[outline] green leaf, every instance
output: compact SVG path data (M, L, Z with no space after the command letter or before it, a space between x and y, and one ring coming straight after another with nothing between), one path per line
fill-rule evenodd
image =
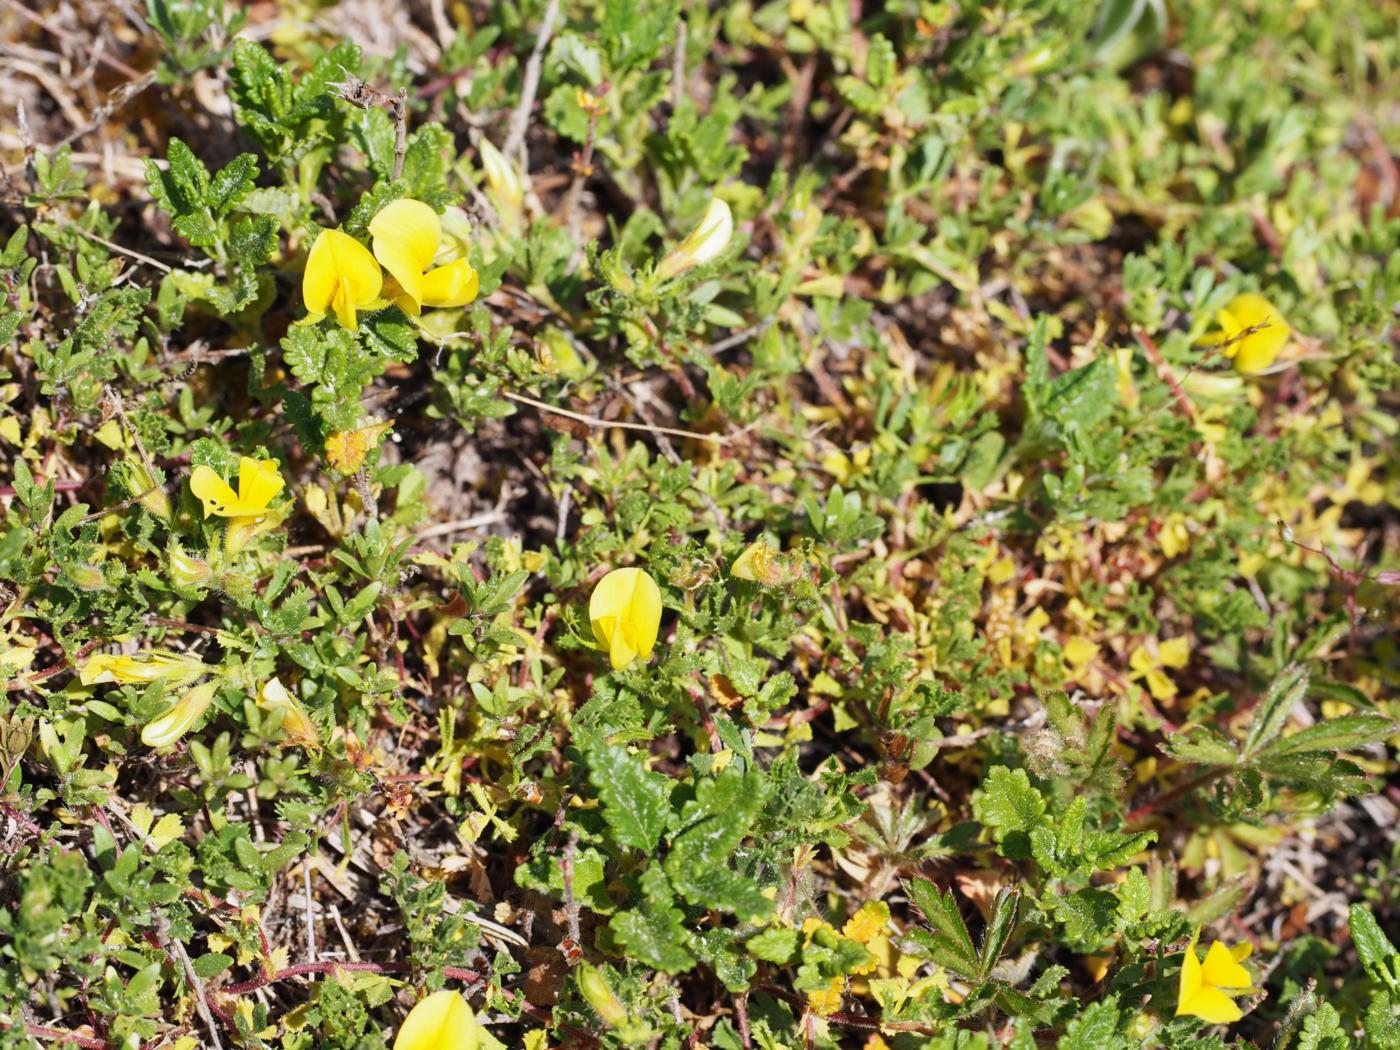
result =
M1381 928L1370 909L1363 904L1351 904L1349 911L1349 923L1352 940L1360 962L1372 979L1387 986L1392 993L1400 993L1400 953Z
M1116 1050L1129 1044L1116 1032L1122 1015L1115 996L1087 1005L1079 1015L1066 1026L1065 1032L1056 1045L1058 1050Z
M987 979L999 959L1014 928L1021 896L1019 891L1007 886L999 892L993 906L991 917L981 944L979 972L983 980Z
M1334 1007L1323 1001L1314 1013L1304 1021L1297 1045L1299 1050L1350 1050L1352 1044L1346 1032L1341 1025L1340 1017Z
M911 929L908 934L925 955L941 965L969 979L973 978L982 970L979 956L951 891L941 891L927 880L917 878L906 886L909 897L933 929L933 933L917 928Z
M217 975L230 967L233 963L232 957L218 952L211 952L200 956L192 960L192 966L196 974L203 980L207 980Z
M729 766L717 777L699 782L694 799L685 804L664 866L673 886L690 904L732 912L748 918L759 918L771 912L772 903L752 880L729 870L729 859L745 837L768 797L769 781L757 772L742 772L735 766Z
M1319 723L1286 737L1277 738L1260 753L1270 757L1300 753L1349 751L1383 741L1396 730L1396 723L1382 716L1369 714L1357 714L1344 716Z
M589 747L586 753L589 766L589 776L603 803L603 815L618 845L653 854L672 815L669 802L672 783L668 778L647 768L644 759L620 747L599 743Z
M682 924L683 912L674 906L666 876L653 865L645 871L640 880L644 903L638 908L618 912L611 920L609 926L618 943L631 955L646 965L667 973L680 973L694 967L696 959L686 946L687 932Z
M745 944L746 950L758 959L780 965L786 965L793 960L796 954L800 938L800 932L793 927L772 926L749 939Z
M1025 770L998 766L992 769L983 784L981 792L974 801L974 811L979 820L991 828L997 841L1002 844L1001 852L1009 858L1024 859L1030 856L1029 832L1040 825L1046 809L1045 799L1031 783Z
M1244 760L1249 760L1278 736L1289 713L1305 694L1308 683L1308 671L1297 663L1287 667L1275 680L1256 710L1243 750Z

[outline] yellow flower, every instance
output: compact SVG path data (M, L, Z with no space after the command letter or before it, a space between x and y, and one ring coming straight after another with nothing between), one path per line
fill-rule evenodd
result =
M127 684L148 684L161 678L173 686L187 684L208 673L211 669L201 661L192 657L157 651L148 650L129 655L93 654L78 668L81 685L116 683Z
M1187 638L1180 637L1171 639L1156 646L1156 656L1145 646L1139 646L1130 654L1129 663L1133 672L1129 678L1144 680L1152 696L1159 701L1168 701L1177 695L1177 686L1165 673L1163 669L1182 669L1188 664L1190 644Z
M392 276L397 285L397 291L391 286L385 291L408 315L417 316L424 305L435 307L458 307L467 305L476 298L480 278L465 257L429 270L441 244L441 222L433 207L414 199L401 199L392 202L375 215L369 224L374 256Z
M1071 675L1076 678L1083 676L1100 654L1100 646L1088 638L1081 635L1073 635L1065 640L1062 651L1062 657L1066 667Z
M590 599L589 615L592 628L599 645L609 652L611 666L615 670L623 670L639 657L644 661L650 659L658 633L662 606L660 590L650 575L636 567L612 570L598 582Z
M190 478L191 491L203 503L205 519L215 515L228 518L257 518L262 516L271 502L283 488L285 484L274 461L261 461L246 457L240 457L237 494L217 472L207 465L196 467Z
M1173 559L1188 549L1191 542L1191 536L1184 515L1172 512L1163 522L1158 535L1158 545L1164 556L1169 559Z
M302 706L280 682L279 678L273 677L262 686L259 692L258 706L271 713L281 712L281 728L290 742L309 748L319 748L319 734L316 726Z
M337 229L322 230L311 248L303 277L303 298L309 314L303 323L317 323L332 311L343 328L357 330L356 310L367 308L378 299L382 288L383 275L370 252L355 239Z
M1253 374L1266 370L1273 364L1288 341L1292 330L1277 309L1264 297L1257 293L1242 293L1234 298L1229 305L1218 312L1217 318L1222 330L1213 335L1210 341L1222 346L1225 356L1232 359L1236 370L1244 374ZM1241 337L1241 333L1257 326L1257 330Z
M1240 1020L1243 1013L1223 988L1235 991L1249 989L1252 983L1249 972L1239 963L1250 954L1251 946L1247 941L1230 950L1219 940L1212 943L1203 963L1197 958L1194 937L1183 957L1176 1016L1194 1016L1211 1023L1230 1023Z
M409 1013L400 1029L393 1045L393 1050L476 1050L478 1043L478 1029L472 1009L457 991L443 990L434 993L419 1001Z
M212 702L218 686L217 682L208 682L191 688L172 706L144 727L141 734L141 740L147 747L158 748L172 744L188 731L205 712Z
M681 244L663 259L657 271L657 278L664 281L693 267L711 261L721 253L727 245L733 233L733 219L728 204L713 196L701 221L690 233Z

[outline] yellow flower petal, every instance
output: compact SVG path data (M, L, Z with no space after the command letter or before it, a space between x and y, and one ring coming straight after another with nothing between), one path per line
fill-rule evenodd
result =
M303 297L309 313L308 321L316 321L333 311L342 327L353 330L357 328L356 310L366 306L378 297L383 279L379 266L366 248L353 238L339 230L327 229L318 236L310 251L303 277Z
M478 1043L478 1029L471 1008L457 991L443 990L427 996L413 1007L400 1029L393 1045L393 1050L476 1050Z
M1223 353L1232 360L1237 371L1247 374L1263 371L1273 364L1291 337L1292 330L1279 311L1264 296L1249 291L1235 297L1228 306L1218 312L1217 316L1222 332L1214 337L1213 342L1222 343L1235 339L1223 347ZM1265 325L1241 339L1234 338L1250 327Z
M201 465L192 472L190 481L191 491L203 504L205 518L215 515L226 517L255 517L261 514L285 485L275 462L255 460L249 457L241 457L239 471L239 489L237 493L210 467Z
M733 220L731 211L727 203L716 197L712 197L700 222L687 236L681 244L664 258L657 271L661 279L668 279L693 267L710 261L717 257L729 243L733 233Z
M1189 661L1190 643L1187 637L1177 637L1161 643L1159 647L1159 658L1162 666L1175 669L1184 668Z
M594 634L600 646L608 650L613 670L622 670L640 656L644 661L650 659L658 633L662 607L660 590L654 580L644 571L633 567L610 571L596 586L590 600L589 615Z
M1195 1016L1210 1023L1221 1024L1233 1023L1243 1018L1243 1013L1233 1000L1222 992L1212 988L1202 988L1189 1000L1183 1000L1178 1004L1177 1016Z
M1219 988L1249 988L1253 982L1248 972L1235 958L1232 952L1220 941L1214 941L1208 951L1202 967L1202 977L1203 983Z
M479 275L464 257L424 273L421 284L422 304L429 307L450 308L465 306L475 300L479 289Z
M421 307L424 298L423 275L432 262L441 239L441 225L437 214L431 206L413 199L399 199L386 206L368 223L374 255L397 281L404 295L410 299L416 308Z
M177 654L146 650L129 655L95 654L87 658L79 668L79 678L82 685L118 683L123 684L148 684L160 679L170 684L185 684L207 673L210 669L198 659Z

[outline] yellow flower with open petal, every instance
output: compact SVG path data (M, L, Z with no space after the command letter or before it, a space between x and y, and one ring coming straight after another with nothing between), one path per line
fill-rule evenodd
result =
M624 568L611 571L599 581L590 599L589 615L592 628L599 645L609 653L611 666L615 670L626 669L636 658L649 661L658 635L662 605L660 589L650 575L638 568Z
M168 746L176 741L194 725L212 703L218 686L217 682L208 682L191 688L173 705L144 727L141 734L141 740L146 746L156 748Z
M472 1009L459 993L453 990L440 990L419 1001L411 1010L400 1029L393 1045L393 1050L477 1050L479 1033Z
M237 493L213 468L203 465L196 468L190 479L191 491L202 501L205 517L218 516L230 519L225 537L225 547L231 553L237 553L256 535L274 527L286 514L285 507L280 513L269 509L271 502L282 490L285 484L274 461L263 461L241 456L239 468Z
M124 684L148 684L159 679L174 685L187 684L208 673L212 669L195 657L153 650L144 650L131 655L93 654L78 668L81 685L117 683Z
M261 461L246 457L240 457L237 492L215 471L207 465L196 467L191 476L190 489L203 505L204 517L217 516L229 518L256 518L263 514L285 484L275 461Z
M339 230L326 229L319 234L310 251L303 277L303 297L309 316L301 323L316 323L332 311L343 328L357 330L357 310L367 309L379 298L384 277L374 258L366 248L353 238Z
M393 281L384 291L408 314L416 317L424 306L449 308L464 306L475 300L479 286L479 275L465 258L458 258L447 264L430 269L442 239L441 222L434 208L420 201L406 198L393 201L374 216L369 225L374 256L391 274Z
M1184 637L1177 637L1157 645L1155 655L1147 646L1139 646L1130 654L1129 661L1132 672L1130 678L1144 681L1153 697L1160 701L1168 701L1177 695L1177 686L1166 673L1164 669L1180 669L1186 666L1189 660L1190 642Z
M1244 1014L1230 996L1251 988L1252 980L1247 970L1239 963L1250 954L1252 945L1245 941L1231 950L1219 941L1212 943L1203 963L1196 955L1194 936L1183 957L1176 1016L1195 1016L1210 1023L1227 1024L1240 1020Z
M1221 346L1226 357L1232 359L1236 370L1244 374L1256 374L1272 366L1290 338L1292 330L1277 309L1261 294L1249 292L1237 296L1216 315L1221 330L1212 335L1208 341ZM1256 326L1256 331L1241 335Z

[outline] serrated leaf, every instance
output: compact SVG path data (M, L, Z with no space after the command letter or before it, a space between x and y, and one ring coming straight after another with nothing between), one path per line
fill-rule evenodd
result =
M668 777L647 769L642 756L634 756L621 747L598 743L588 749L589 776L603 803L603 816L618 845L650 854L654 852L671 816L669 800L672 784Z
M610 929L620 945L641 962L655 969L674 974L686 971L695 965L696 959L686 946L687 932L682 924L683 914L673 903L670 886L659 868L652 866L645 871L640 879L643 901L640 907L618 912L610 921Z
M769 792L769 783L759 772L743 772L731 765L715 778L703 780L697 785L695 798L687 803L681 814L664 866L674 888L690 903L755 918L767 914L773 905L751 880L730 870L728 861L761 810Z
M1127 1045L1125 1040L1116 1032L1122 1015L1115 996L1088 1005L1066 1026L1065 1033L1057 1043L1057 1050L1116 1050Z
M1259 753L1262 758L1302 753L1350 751L1383 741L1396 730L1396 723L1381 715L1358 714L1331 719L1306 728L1293 735L1277 738Z
M1351 937L1359 959L1366 971L1374 980L1385 985L1393 992L1400 992L1400 953L1381 928L1370 909L1362 904L1351 904L1349 911L1349 922Z
M1243 750L1243 756L1246 761L1250 759L1278 736L1289 713L1307 691L1308 673L1305 667L1293 663L1277 677L1256 710Z
M799 931L791 927L773 926L761 932L744 943L746 950L756 958L779 965L786 965L794 959L800 939Z
M997 963L1014 928L1021 896L1019 891L1011 887L1006 887L999 892L993 906L991 917L984 935L979 954L980 964L980 975L985 981Z

